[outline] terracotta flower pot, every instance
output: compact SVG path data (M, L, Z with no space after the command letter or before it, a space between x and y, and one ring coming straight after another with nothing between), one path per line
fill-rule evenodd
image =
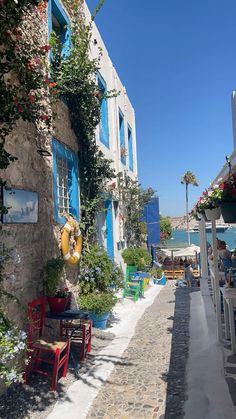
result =
M205 210L205 214L208 221L217 220L220 218L221 214L221 210L218 206L218 208L208 209Z
M58 297L47 297L47 298L51 313L59 313L65 311L66 307L68 303L68 297L64 298Z

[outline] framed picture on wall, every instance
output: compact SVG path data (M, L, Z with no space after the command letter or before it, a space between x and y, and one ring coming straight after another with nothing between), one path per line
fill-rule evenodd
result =
M38 222L38 193L24 190L15 188L3 188L2 193L2 198L3 204L7 209L7 214L3 214L2 220L4 224L29 224Z

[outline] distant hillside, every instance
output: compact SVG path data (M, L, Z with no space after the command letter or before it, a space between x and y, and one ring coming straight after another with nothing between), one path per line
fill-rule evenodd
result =
M180 217L170 217L171 225L172 225L172 229L182 230L187 228L186 223L186 217L184 216ZM196 221L194 220L190 220L189 225L190 223L190 230L196 223Z

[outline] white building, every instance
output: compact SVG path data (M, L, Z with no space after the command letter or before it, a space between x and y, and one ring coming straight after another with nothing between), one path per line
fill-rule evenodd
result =
M120 94L116 97L113 97L107 100L103 99L101 105L101 111L102 115L100 125L97 129L97 143L106 157L112 160L115 173L124 172L134 180L137 176L137 163L136 140L135 113L127 94L126 89L119 78L98 29L94 23L91 50L92 57L97 58L101 47L102 55L100 63L100 70L98 76L98 83L100 90L108 92L114 90ZM122 223L120 215L120 211L118 203L108 199L105 203L106 211L98 215L98 237L101 244L106 247L109 254L118 264L123 263L121 253L124 246L124 241ZM85 7L85 15L88 20L90 19L90 13L86 5Z
M231 100L232 116L233 134L233 141L234 149L236 149L236 92L234 91L233 91L231 96Z

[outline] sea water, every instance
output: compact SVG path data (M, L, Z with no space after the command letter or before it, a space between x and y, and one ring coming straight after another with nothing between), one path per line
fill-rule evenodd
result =
M231 227L224 232L219 233L218 231L217 234L217 238L220 240L225 241L228 247L228 248L232 250L236 248L236 228ZM172 239L168 241L168 245L173 246L177 246L181 244L185 244L187 247L187 234L186 230L172 230ZM197 232L190 232L190 240L191 244L199 245L199 233ZM212 244L212 239L211 232L207 232L206 237L207 235L207 241Z

